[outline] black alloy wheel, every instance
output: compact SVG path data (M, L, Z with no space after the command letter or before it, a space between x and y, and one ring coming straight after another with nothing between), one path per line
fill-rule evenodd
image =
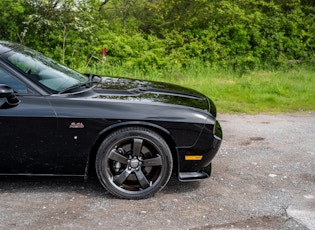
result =
M172 172L173 161L170 149L162 137L153 131L149 129L141 127L125 127L114 132L104 140L99 149L96 158L96 171L101 184L112 194L120 198L133 199L140 199L150 197L163 188L168 182Z

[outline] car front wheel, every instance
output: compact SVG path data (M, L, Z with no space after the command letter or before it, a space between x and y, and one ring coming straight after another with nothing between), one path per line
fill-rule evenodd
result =
M149 129L140 127L127 127L115 131L104 140L99 149L96 156L96 169L97 175L102 185L112 194L121 198L132 199L138 199L150 197L163 188L167 183L171 175L173 162L171 152L167 144L162 137L155 132Z

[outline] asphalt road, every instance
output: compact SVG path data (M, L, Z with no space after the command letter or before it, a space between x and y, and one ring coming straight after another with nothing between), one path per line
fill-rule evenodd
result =
M271 115L219 115L224 134L224 140L220 150L213 162L213 173L211 178L202 182L186 183L180 183L173 176L166 188L155 196L145 200L122 200L113 198L99 185L96 179L86 182L68 179L42 179L0 178L0 229L145 229L302 229L315 229L315 113L308 113Z

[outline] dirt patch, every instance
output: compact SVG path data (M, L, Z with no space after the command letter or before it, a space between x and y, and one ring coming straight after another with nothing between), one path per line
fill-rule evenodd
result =
M227 224L209 225L204 226L201 228L196 228L192 230L205 229L228 229L230 228L245 229L262 228L267 229L274 228L279 228L285 224L290 218L283 216L264 216L260 217L254 217L236 222L226 223Z

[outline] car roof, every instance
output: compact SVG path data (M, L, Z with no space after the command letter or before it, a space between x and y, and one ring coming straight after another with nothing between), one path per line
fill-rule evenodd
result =
M0 55L7 52L11 50L14 50L21 49L23 46L19 44L11 42L5 41L1 41L0 39Z

